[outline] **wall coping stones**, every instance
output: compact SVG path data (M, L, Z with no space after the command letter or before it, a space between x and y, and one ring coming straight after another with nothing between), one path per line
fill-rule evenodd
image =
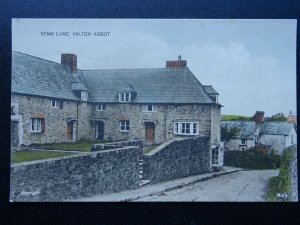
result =
M146 156L151 156L157 153L167 146L168 145L174 142L178 142L184 140L190 139L197 140L195 139L199 138L199 136L195 137L183 138L179 138L165 142L162 144L156 147L156 148L149 152L143 155Z
M74 154L67 156L62 156L54 158L43 159L39 160L29 161L18 163L13 163L11 164L11 168L19 166L22 166L33 165L48 162L50 163L54 161L57 161L66 159L79 157L86 156L96 157L97 154L101 154L108 153L114 151L118 151L134 149L139 148L136 146L126 146L124 147L115 148L113 149L101 150L90 152L79 152L81 153Z
M121 141L115 142L105 143L93 144L91 149L92 153L94 151L101 151L109 149L118 148L128 146L138 146L143 147L143 140L140 139L138 140Z

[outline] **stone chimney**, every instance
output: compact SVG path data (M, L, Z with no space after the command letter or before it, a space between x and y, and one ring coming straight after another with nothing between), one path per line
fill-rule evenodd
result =
M181 59L181 55L179 55L178 58L178 60L166 61L166 67L169 68L182 68L187 67L187 62L188 61L184 60Z
M68 53L64 53L62 54L61 55L61 64L68 66L68 67L73 74L77 74L77 55Z
M253 118L255 122L255 124L262 124L264 121L264 112L262 111L256 111L256 112L253 117Z

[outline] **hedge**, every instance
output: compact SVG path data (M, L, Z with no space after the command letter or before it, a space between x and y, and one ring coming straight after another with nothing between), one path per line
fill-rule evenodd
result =
M277 155L273 152L269 153L265 153L261 152L254 148L253 148L246 151L225 151L224 154L224 165L227 166L238 167L248 169L275 169L280 167L281 157L282 156Z

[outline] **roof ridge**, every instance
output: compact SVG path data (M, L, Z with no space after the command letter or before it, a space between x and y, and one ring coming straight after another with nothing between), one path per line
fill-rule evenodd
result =
M12 52L13 52L27 56L41 60L53 63L58 64L65 67L66 66L60 63L56 62L50 60L35 56L27 54L28 53L24 53L17 51L13 50Z
M164 68L166 67L158 68L154 68L150 67L148 68L127 68L121 69L123 68L111 69L77 69L80 71L97 71L112 70L143 70L147 69L151 70L156 69L161 69L172 70L185 69L189 67L179 68Z

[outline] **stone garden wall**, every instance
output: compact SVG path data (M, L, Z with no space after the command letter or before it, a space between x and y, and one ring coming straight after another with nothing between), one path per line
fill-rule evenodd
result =
M298 202L298 180L297 163L297 145L293 145L295 146L292 146L293 152L293 157L291 163L289 172L290 172L291 181L290 196L290 201L294 202Z
M96 194L101 194L139 188L139 182L138 162L142 158L143 150L140 146L131 146L122 148L84 153L52 159L42 160L16 164L12 164L11 169L10 201L60 201L68 199L73 199L92 196Z
M180 140L173 140L165 143L161 145L152 151L144 155L143 160L143 179L149 180L153 183L175 179L203 173L209 172L210 168L210 148L210 138L204 137L194 137Z

